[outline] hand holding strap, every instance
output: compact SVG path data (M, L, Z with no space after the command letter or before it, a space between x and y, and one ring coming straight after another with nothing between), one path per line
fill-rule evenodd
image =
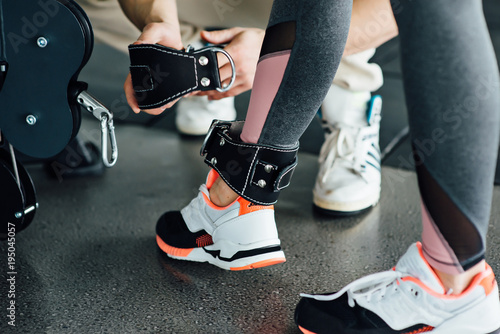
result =
M131 60L130 70L132 81L139 107L143 109L151 109L160 107L182 96L195 91L217 90L223 92L230 89L235 79L235 69L233 60L227 52L217 47L210 47L194 50L189 47L185 50L178 50L156 44L129 45L130 62ZM217 57L217 53L223 53L229 60L233 70L231 81L226 87L221 87Z

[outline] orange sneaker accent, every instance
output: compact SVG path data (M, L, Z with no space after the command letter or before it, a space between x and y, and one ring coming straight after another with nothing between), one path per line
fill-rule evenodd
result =
M317 334L311 331L307 330L304 328L300 326L298 326L299 330L300 330L305 334Z
M461 298L465 295L472 292L478 284L484 288L486 295L489 295L494 288L496 284L495 276L490 266L486 264L486 270L481 273L477 274L473 279L469 285L461 294L457 295L453 295L440 294L432 290L423 284L421 281L414 277L403 277L402 280L405 281L411 281L418 285L429 294L442 299L451 300Z
M402 334L417 334L431 331L435 328L431 326L426 326L420 329L405 333Z
M219 174L213 169L211 169L207 177L206 184L207 188L210 189L216 180L219 176Z
M497 284L494 273L493 272L491 268L487 263L486 265L486 269L484 273L485 278L477 274L477 279L480 279L479 285L481 285L484 289L487 296L491 293ZM471 286L475 284L475 279L471 282Z
M207 234L201 236L196 239L196 243L198 247L203 247L214 244L213 243L213 240L211 235Z
M254 263L246 266L240 267L233 267L229 269L232 271L237 271L253 269L265 267L286 262L286 260L283 256L278 258L270 259Z
M496 284L496 280L493 272L490 266L486 263L484 271L476 275L473 279L469 285L460 295L454 296L455 295L445 296L448 300L449 299L459 298L465 294L469 293L476 285L480 284L484 288L486 295L489 295L494 288ZM417 242L417 248L418 246L420 256L427 265L432 271L436 279L440 282L442 281L439 278L435 273L433 268L429 265L425 258L423 254L422 248L422 244L419 242ZM434 292L427 289L425 290L436 296L439 296ZM442 284L443 290L446 290Z
M187 249L185 249L173 247L167 244L157 235L156 239L157 243L161 250L170 255L176 256L179 257L187 257L193 250L193 248Z
M250 202L242 197L238 197L235 201L224 207L220 207L214 204L208 197L205 193L202 193L204 199L207 205L213 209L218 210L224 210L231 206L237 201L240 203L240 209L239 214L240 216L249 213L263 209L274 209L274 205L268 206L258 205ZM211 169L207 177L206 185L209 190L219 176L219 175L214 169Z
M264 209L269 209L274 210L274 206L273 205L267 206L255 204L241 197L240 196L237 200L240 204L239 216L246 214Z

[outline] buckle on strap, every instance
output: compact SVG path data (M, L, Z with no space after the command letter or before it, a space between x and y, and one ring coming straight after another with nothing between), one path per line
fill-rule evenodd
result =
M211 167L216 170L222 179L236 192L241 196L252 202L263 205L275 204L281 190L289 186L291 178L297 164L297 157L298 145L288 149L259 144L252 144L241 142L239 138L244 122L227 122L214 120L200 152L205 157L204 161Z
M189 46L184 50L178 50L156 44L129 45L130 65L130 70L132 81L138 104L141 109L151 109L156 108L194 91L201 91L216 90L220 92L227 92L232 86L236 77L235 64L229 53L217 46L211 46L197 50ZM221 53L228 59L232 69L231 79L229 84L223 86L220 79L217 53Z

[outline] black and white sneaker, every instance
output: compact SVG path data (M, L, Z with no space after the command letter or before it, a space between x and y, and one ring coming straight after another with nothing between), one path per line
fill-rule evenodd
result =
M202 185L198 195L190 204L180 211L168 212L161 216L156 227L157 243L161 250L170 257L175 259L210 263L227 270L241 270L259 268L285 262L285 256L281 248L274 217L274 206L266 206L256 205L241 197L226 207L218 207L210 201L208 190L219 176L213 169L208 176L206 184Z
M313 202L316 208L323 213L341 216L357 214L377 204L380 198L381 172L381 161L379 145L379 133L381 117L382 100L380 96L370 97L370 92L349 92L339 87L332 86L323 104L322 111L322 124L325 131L325 140L321 148L319 159L319 170L313 192Z
M393 270L370 275L355 281L336 293L324 295L304 295L296 308L295 321L303 333L312 334L334 333L339 334L386 333L413 334L428 332L444 334L500 334L500 303L497 283L492 269L486 263L484 271L477 275L466 290L459 295L452 295L446 292L441 282L423 256L420 243L412 245Z

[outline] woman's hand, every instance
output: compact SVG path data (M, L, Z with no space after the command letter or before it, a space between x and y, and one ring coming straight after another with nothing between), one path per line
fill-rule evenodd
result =
M253 82L262 44L264 37L264 30L255 28L246 28L237 27L228 29L208 32L203 30L201 37L208 42L214 44L224 44L228 43L224 49L229 53L235 62L236 76L233 86L229 91L223 93L216 91L208 91L196 93L196 95L204 95L208 96L209 100L218 100L227 97L238 95L252 88ZM232 71L231 66L227 58L223 54L218 54L219 71L222 85L227 85L230 81Z
M134 44L159 44L179 50L183 48L178 25L162 22L160 23L151 23L145 26L141 35ZM138 105L132 82L130 73L129 73L124 84L124 88L127 100L128 103L134 112L137 113L142 112ZM178 100L178 99L159 108L144 110L147 114L156 115L161 114L164 110L173 106Z

